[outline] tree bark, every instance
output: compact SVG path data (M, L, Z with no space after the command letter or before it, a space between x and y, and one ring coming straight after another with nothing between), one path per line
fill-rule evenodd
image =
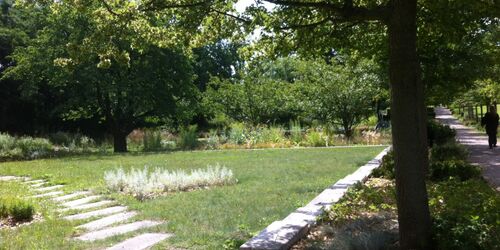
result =
M388 24L390 55L390 77L392 97L392 133L395 158L396 183L400 244L401 249L431 249L430 234L431 225L427 192L425 182L425 171L428 167L428 152L426 134L426 116L424 100L424 88L421 80L416 48L416 0L393 0L393 9Z
M127 135L129 134L119 131L113 133L114 147L114 152L127 152Z

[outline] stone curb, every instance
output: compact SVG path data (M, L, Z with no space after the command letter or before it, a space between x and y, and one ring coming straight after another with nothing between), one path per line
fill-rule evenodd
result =
M351 186L358 182L364 182L369 176L374 169L379 167L382 159L392 147L387 147L372 160L359 168L353 173L345 177L326 189L305 206L297 209L282 220L273 222L256 236L248 241L240 247L240 250L277 250L288 249L308 232L310 226L315 224L318 217L322 214L324 210L328 208L339 200Z

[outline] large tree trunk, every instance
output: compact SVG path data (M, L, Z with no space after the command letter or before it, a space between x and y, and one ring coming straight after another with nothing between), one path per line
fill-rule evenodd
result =
M389 22L390 68L390 77L392 96L392 132L396 169L396 181L398 214L400 237L400 249L431 249L430 234L431 225L424 171L428 166L428 153L426 135L426 120L423 87L419 73L419 65L416 52L416 0L394 0L392 13Z
M115 131L117 132L113 132L114 148L114 152L127 152L127 140L126 140L128 133L125 133L121 131Z

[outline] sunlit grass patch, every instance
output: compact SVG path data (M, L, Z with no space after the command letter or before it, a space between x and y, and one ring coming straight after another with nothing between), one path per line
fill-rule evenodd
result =
M0 162L0 175L28 176L34 179L46 178L52 184L64 183L63 191L68 192L91 190L97 194L103 194L130 209L139 213L136 219L167 221L157 227L155 232L167 232L176 235L160 243L152 249L222 249L226 243L245 241L274 221L282 219L297 208L306 204L327 187L341 178L351 173L371 159L383 149L383 147L356 147L352 148L317 148L242 150L194 151L163 153L102 155L98 154L19 162ZM207 169L207 164L214 166L219 162L231 169L238 180L237 185L225 185L207 189L198 189L188 192L174 192L151 199L140 201L130 195L119 192L110 192L104 178L106 172L115 171L121 167L127 174L133 169L143 169L146 164L151 172L156 168L172 173L180 169L190 174L194 169ZM71 236L77 234L71 222L62 220L59 215L53 213L54 209L49 199L38 199L34 209L44 214L44 221L30 225L16 232L0 230L0 249L90 249L105 248L127 238L124 236L90 244L72 240Z

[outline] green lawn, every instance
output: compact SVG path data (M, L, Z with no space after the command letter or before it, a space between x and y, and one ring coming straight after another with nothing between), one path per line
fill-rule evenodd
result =
M91 189L106 194L103 178L105 171L121 166L125 168L146 166L166 168L170 170L204 168L209 164L219 163L232 170L239 182L235 185L174 194L142 202L124 195L108 194L132 209L141 212L140 218L168 221L155 230L174 233L174 237L156 247L160 249L171 247L195 249L221 249L226 240L240 237L249 232L258 232L272 222L283 218L293 210L307 203L325 188L364 164L381 151L384 147L356 147L354 148L326 148L206 151L179 152L162 154L126 154L122 155L73 157L20 162L0 163L0 175L26 175L36 178L47 177L52 183L65 183L67 191L74 190ZM66 240L73 233L71 223L62 221L49 212L45 212L50 219L15 230L0 230L0 249L13 247L22 248L51 249L61 248L79 249L87 246L78 242ZM125 238L121 236L98 244L107 245ZM46 206L45 211L50 211L50 206Z

